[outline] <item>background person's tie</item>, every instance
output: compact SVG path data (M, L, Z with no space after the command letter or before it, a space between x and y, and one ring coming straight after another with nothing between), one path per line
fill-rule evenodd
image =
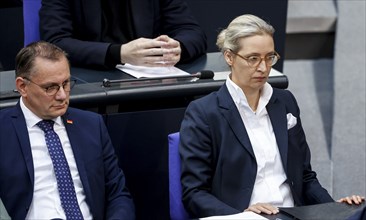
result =
M37 123L37 126L43 130L45 134L45 139L48 149L53 165L56 178L62 207L63 207L67 219L83 219L83 217L78 204L75 191L73 182L69 168L60 140L58 136L53 129L54 121L50 120L44 120Z

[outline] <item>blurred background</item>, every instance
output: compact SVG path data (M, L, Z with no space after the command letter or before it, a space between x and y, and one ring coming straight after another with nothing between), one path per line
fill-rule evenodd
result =
M317 171L319 180L335 199L354 194L366 195L366 162L365 127L366 121L365 114L366 86L365 73L366 62L365 55L365 19L366 1L362 0L288 0L285 52L286 53L283 73L289 77L289 88L297 98L301 111L302 122L307 136L307 140L312 152L312 161L313 169Z

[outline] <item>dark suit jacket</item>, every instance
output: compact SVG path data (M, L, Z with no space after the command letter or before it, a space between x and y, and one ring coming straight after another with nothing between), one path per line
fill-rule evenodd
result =
M69 54L69 58L72 64L93 66L97 65L102 66L105 61L106 52L110 44L101 42L102 23L101 0L53 0L51 1L43 0L40 12L40 31L41 39L54 43L62 48ZM192 16L184 0L131 0L130 2L136 35L137 37L154 38L162 34L165 34L181 42L187 51L187 57L181 57L185 60L194 58L201 54L206 52L206 37L204 33Z
M358 211L353 214L353 215L346 219L347 220L366 220L366 206L364 207Z
M180 154L182 161L182 174L181 178L183 191L183 204L192 217L200 217L238 213L244 211L249 205L255 181L257 170L256 159L247 133L238 111L225 84L220 90L193 102L187 108L180 132L181 137ZM310 167L310 153L300 119L299 108L293 95L288 91L274 88L272 97L266 107L273 127L287 180L293 195L295 205L308 205L333 201L327 191L321 186L316 177L316 173ZM297 119L297 125L287 131L287 113L292 113Z
M125 178L122 170L118 168L117 159L103 120L100 115L90 112L69 108L63 119L74 155L88 204L94 219L134 219L134 206L130 195L125 186ZM11 218L14 219L24 219L27 213L32 200L34 183L34 170L29 138L24 116L18 103L15 107L7 108L0 111L0 197ZM74 121L72 124L66 123L66 119Z

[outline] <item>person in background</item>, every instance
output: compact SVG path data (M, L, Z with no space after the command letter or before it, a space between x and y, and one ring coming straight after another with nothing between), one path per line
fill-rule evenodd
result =
M185 0L90 0L86 1L80 0L55 0L47 1L43 0L39 15L40 19L40 34L42 39L57 45L68 53L72 65L95 68L113 68L117 64L129 63L133 65L148 66L172 66L180 62L187 62L206 52L206 36L192 15Z
M134 203L127 188L124 174L118 166L118 162L108 132L101 115L91 112L76 109L69 107L69 93L75 83L70 77L70 68L66 53L55 45L45 42L35 42L20 50L16 57L16 87L21 96L16 106L0 110L0 197L8 213L12 219L116 219L131 220L135 219Z
M310 162L310 152L301 123L300 111L295 98L291 92L287 90L272 88L267 81L271 68L280 59L280 55L276 52L273 38L274 28L257 16L247 14L235 18L228 27L220 32L217 39L217 45L221 51L231 71L224 85L217 91L190 103L185 113L180 130L180 143L182 198L185 207L191 217L202 217L233 214L245 211L252 211L256 213L273 214L278 214L278 207L292 207L330 202L334 201L327 191L322 187L317 178L316 172L312 170ZM360 196L340 198L339 202L360 204L365 198Z

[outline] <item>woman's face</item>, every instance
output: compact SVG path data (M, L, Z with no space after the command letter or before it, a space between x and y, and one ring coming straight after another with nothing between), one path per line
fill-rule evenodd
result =
M274 42L272 36L268 35L257 35L239 39L240 49L237 53L229 50L224 53L225 58L227 62L231 69L231 80L237 85L242 88L244 92L252 92L259 91L267 81L271 67L271 59L275 53L274 46Z

